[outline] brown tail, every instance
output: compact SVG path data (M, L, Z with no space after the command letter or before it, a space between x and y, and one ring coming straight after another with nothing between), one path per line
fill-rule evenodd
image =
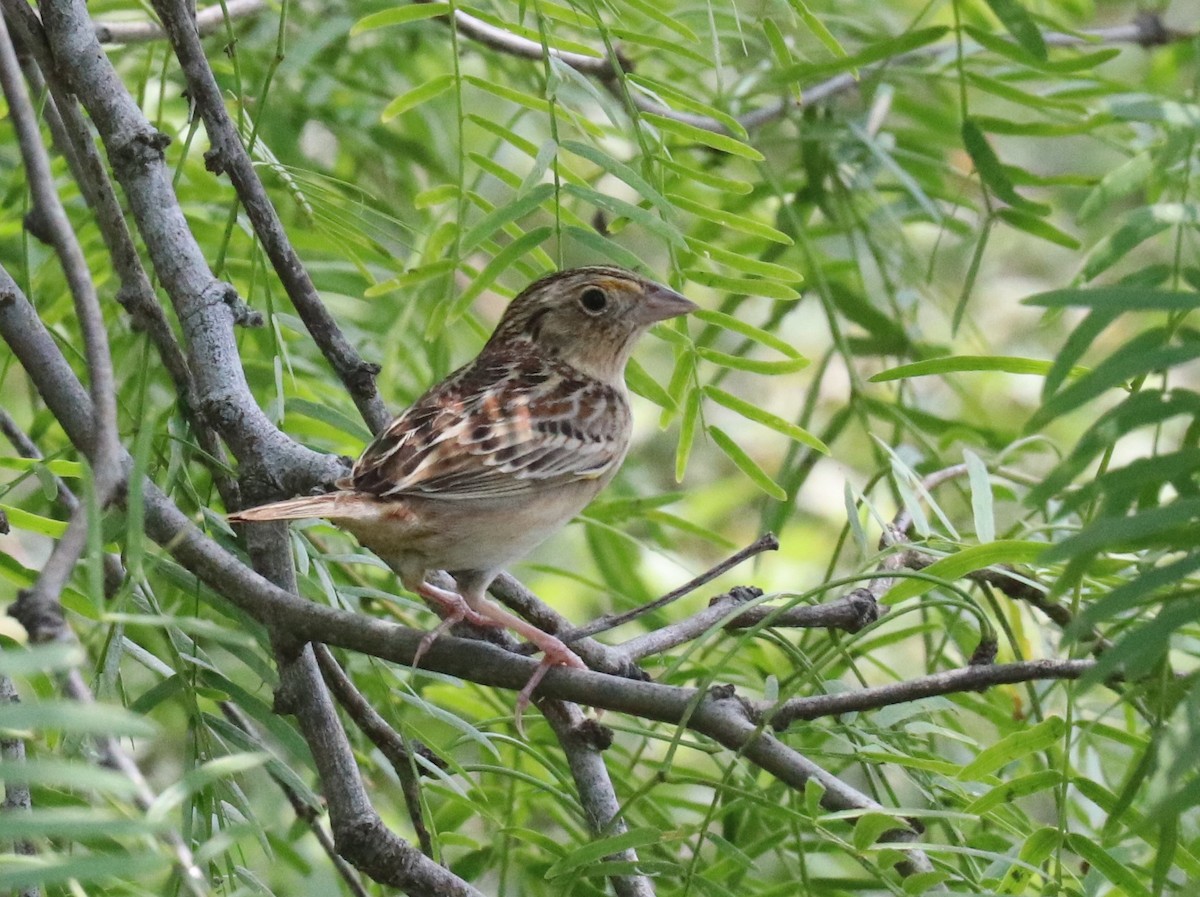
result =
M351 492L334 492L321 495L295 498L248 509L228 515L227 520L233 523L314 518L319 517L331 519L363 517L371 500L362 495Z

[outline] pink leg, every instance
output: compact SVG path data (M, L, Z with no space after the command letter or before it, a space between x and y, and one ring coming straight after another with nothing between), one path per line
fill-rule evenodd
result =
M564 642L505 609L481 595L473 595L465 599L479 615L486 618L490 624L510 629L522 636L542 650L544 657L540 665L518 696L516 707L516 724L519 733L524 737L522 718L524 710L529 706L533 693L550 668L557 665L586 670L587 666Z
M416 668L424 654L434 642L439 637L457 623L464 620L478 626L497 626L502 625L475 611L460 594L439 588L421 580L413 589L418 595L438 605L443 619L439 626L425 635L419 644L412 661L412 667Z

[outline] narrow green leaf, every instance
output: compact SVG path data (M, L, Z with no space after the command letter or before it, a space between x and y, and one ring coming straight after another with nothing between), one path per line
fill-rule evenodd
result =
M787 245L793 245L792 238L771 226L752 218L736 214L713 205L707 205L673 192L669 198L677 208L736 231Z
M84 463L59 459L50 460L13 456L11 457L0 457L0 468L21 471L35 470L41 468L59 477L74 478L81 478L84 474Z
M68 526L67 522L53 519L29 512L11 505L0 503L0 510L7 516L9 524L14 528L31 532L57 539L62 537Z
M62 882L87 884L112 880L123 883L147 880L145 876L162 872L170 867L171 857L167 851L146 851L126 849L118 853L68 856L47 852L26 859L28 864L12 864L0 869L0 891L14 891L26 888L42 888Z
M770 361L753 359L721 352L705 347L697 347L696 351L699 357L723 367L766 375L779 375L793 373L802 369L809 364L808 359L801 358L778 361Z
M674 225L642 207L600 192L589 187L583 187L573 184L566 184L563 188L564 192L577 197L597 208L627 219L656 234L666 241L681 249L685 247L682 235Z
M889 815L883 812L874 811L865 813L855 821L852 837L852 842L857 851L865 851L876 843L882 835L886 833L909 828L910 824L896 816Z
M1153 897L1151 891L1146 887L1141 869L1130 864L1127 858L1114 856L1101 845L1089 837L1077 834L1068 834L1066 840L1067 847L1083 859L1109 882L1116 886L1124 897Z
M1112 389L1122 387L1133 378L1170 368L1191 361L1200 356L1200 342L1169 346L1159 346L1164 335L1155 328L1130 340L1086 375L1077 379L1049 398L1027 423L1027 433L1043 428L1049 422Z
M349 436L363 443L369 442L372 436L361 420L342 413L333 405L321 402L314 402L299 398L289 397L285 400L285 413L298 414L320 421Z
M731 315L716 311L702 309L693 313L693 317L726 330L732 331L776 350L790 359L799 360L805 358L791 344L774 334Z
M1057 770L1044 770L1008 780L996 786L963 808L963 812L970 815L980 817L985 813L997 807L1012 802L1017 798L1046 791L1058 787L1062 781L1062 773Z
M995 538L995 526L993 496L989 472L983 461L973 452L965 449L963 453L971 490L971 498L973 517L977 539L982 543L992 542Z
M936 42L944 37L950 30L944 25L906 32L894 38L885 39L869 45L856 53L827 62L817 63L802 63L782 69L774 74L773 80L778 83L807 83L842 72L848 72L869 64L892 59Z
M1049 308L1080 307L1117 313L1132 311L1164 311L1168 312L1189 311L1200 307L1200 294L1188 292L1162 290L1117 285L1086 288L1074 288L1049 291L1032 295L1021 301L1025 304Z
M698 255L747 274L775 280L786 284L799 285L803 280L802 274L793 268L756 258L741 252L736 252L707 241L688 236L686 240L689 248Z
M928 576L947 581L956 581L969 573L999 564L1031 564L1040 560L1048 547L1045 542L1017 540L1000 540L969 547L943 558L924 568L922 572ZM923 578L906 578L891 588L884 597L885 603L891 604L917 597L936 587L936 583Z
M1127 215L1123 224L1093 248L1084 263L1082 274L1083 280L1091 280L1114 265L1144 241L1172 227L1183 225L1195 226L1200 223L1200 211L1194 204L1172 203L1161 203L1139 208Z
M119 798L135 798L140 786L122 773L84 762L42 757L28 757L19 761L0 761L0 780L9 786L18 784L53 788L62 790L69 789L86 790Z
M1046 60L1048 55L1046 46L1041 33L1031 15L1017 0L984 0L1021 47L1037 60Z
M708 385L703 388L704 394L717 403L745 417L825 454L829 454L829 449L822 441L798 425L784 419L714 386Z
M597 839L577 848L555 862L545 873L546 879L554 879L588 866L604 858L628 850L662 842L664 833L657 828L643 827L629 830L620 834Z
M1181 528L1192 528L1200 515L1200 499L1182 499L1161 507L1151 508L1132 515L1118 518L1106 517L1099 518L1075 535L1047 548L1042 557L1043 563L1054 563L1106 549L1119 550L1142 543Z
M199 793L216 782L261 767L271 759L268 753L256 752L247 752L227 755L208 761L186 773L181 780L174 783L160 793L146 812L147 820L163 820L191 795Z
M793 301L800 298L800 294L792 287L776 281L758 278L749 278L729 277L701 270L689 269L683 273L691 281L720 290L733 293L783 301Z
M560 144L562 148L582 158L587 159L624 182L635 190L644 198L656 206L665 217L669 216L672 208L663 195L631 167L615 159L606 153L589 145L573 140L565 140Z
M497 277L511 268L516 261L536 247L540 245L553 234L553 228L549 226L542 226L533 229L519 236L493 257L483 269L461 293L455 298L447 315L447 323L452 323L466 313L476 298L495 281Z
M507 223L516 221L538 209L541 204L554 196L555 188L553 184L543 184L535 187L523 196L501 205L486 215L463 234L460 243L460 254L465 255Z
M1000 199L1016 207L1035 213L1046 213L1050 211L1048 207L1031 202L1018 194L1002 163L984 134L976 119L968 118L962 122L961 133L964 147L970 156L982 182Z
M1063 718L1052 716L1042 722L1007 736L979 753L973 761L962 768L957 777L965 781L978 780L997 772L1009 764L1030 754L1045 750L1061 742L1066 728Z
M0 676L14 678L53 673L69 669L82 663L86 658L86 654L78 644L47 643L18 648L6 648L0 652Z
M709 425L707 432L720 450L766 494L779 501L787 501L787 492L766 473L734 440L718 427Z
M1076 213L1077 220L1082 224L1093 220L1123 197L1143 187L1155 173L1156 169L1150 151L1143 151L1136 154L1122 164L1105 175L1087 196Z
M1015 374L1048 375L1054 362L1044 360L1010 356L953 356L927 360L899 366L873 375L869 382L883 382L949 373L998 371ZM1069 376L1080 376L1088 372L1088 368L1072 367Z
M64 700L41 700L36 702L13 704L0 704L0 728L14 730L27 729L53 731L85 735L103 734L136 737L151 737L157 733L156 726L150 721L113 704L85 704Z
M805 25L812 33L830 52L836 56L845 58L849 55L824 24L821 18L815 15L802 0L789 0L790 4Z
M683 400L683 413L680 426L680 434L676 452L675 467L675 480L678 484L683 480L694 442L697 426L700 419L701 401L701 392L697 389L691 389Z
M391 7L365 16L357 21L350 29L350 35L355 36L374 29L396 25L400 25L430 18L448 15L451 11L451 4L444 2L425 2Z
M661 130L681 138L688 142L702 145L756 162L763 161L765 157L756 149L731 136L711 131L655 113L642 112L640 117L654 125Z
M1078 239L1051 224L1042 217L1014 208L1002 208L997 211L997 217L1013 227L1040 239L1073 250L1080 248L1081 244Z
M454 87L456 79L454 74L445 74L433 78L394 99L385 106L381 113L381 121L388 122L421 104L437 97Z
M455 263L453 259L443 259L411 269L397 276L376 284L366 289L364 293L364 297L371 298L399 289L405 289L450 274L455 268Z
M699 43L699 37L676 15L670 14L658 4L649 0L625 0L625 4L631 7L652 20L672 31L691 43Z
M674 171L691 187L702 185L723 193L738 196L751 193L754 188L750 182L724 176L715 169L707 170L670 158L664 157L657 160L664 168Z

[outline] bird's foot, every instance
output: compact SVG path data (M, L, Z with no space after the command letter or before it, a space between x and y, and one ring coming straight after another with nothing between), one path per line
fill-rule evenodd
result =
M531 703L533 694L547 672L554 666L564 666L569 668L587 670L587 666L569 647L556 637L542 632L542 638L534 641L544 653L543 659L534 673L519 694L516 702L515 719L516 727L521 737L525 737L523 725L523 714Z
M439 588L423 582L422 587L417 590L418 594L438 606L442 621L435 629L427 633L421 640L414 655L411 666L417 668L422 657L437 639L456 624L464 621L480 627L497 627L503 625L475 611L460 594Z

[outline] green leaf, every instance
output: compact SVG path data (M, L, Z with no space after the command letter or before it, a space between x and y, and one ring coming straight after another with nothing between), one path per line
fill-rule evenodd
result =
M773 80L778 83L807 83L843 72L848 72L872 63L890 60L938 41L951 30L943 25L906 32L894 38L885 39L871 44L854 54L823 63L801 63L775 72Z
M993 498L989 473L985 464L974 452L964 450L963 454L971 489L971 500L973 517L977 539L982 543L992 542L995 538L995 524Z
M1147 509L1133 515L1117 518L1101 516L1078 533L1048 548L1042 556L1043 563L1053 563L1105 549L1120 549L1140 544L1180 528L1192 529L1200 515L1200 499L1182 499L1165 506Z
M45 852L27 859L27 864L12 864L0 869L0 891L14 891L25 888L35 888L65 882L89 884L109 880L125 883L145 880L145 876L159 873L169 868L172 859L165 850L161 852L126 849L118 853L70 856Z
M345 434L365 444L371 440L372 435L360 420L346 415L330 404L290 397L285 400L285 413L299 414L322 422Z
M431 79L394 99L385 106L381 113L381 121L388 122L421 104L437 97L454 87L456 82L456 76L452 74L445 74Z
M1021 47L1035 59L1044 61L1048 57L1046 46L1041 33L1031 15L1017 0L984 0Z
M873 375L869 382L883 382L949 373L998 371L1015 374L1048 375L1054 362L1013 356L953 356L928 360L902 365ZM1080 376L1088 372L1087 368L1075 367L1070 370L1070 376Z
M790 4L804 24L827 49L836 56L845 58L849 55L824 24L820 18L814 14L802 0L789 0Z
M665 218L669 218L672 211L671 206L662 194L632 168L600 150L578 141L565 140L559 145L564 149L579 157L587 159L624 182L659 209Z
M740 252L735 252L710 242L689 236L685 238L688 246L699 256L738 270L745 274L776 280L786 284L799 285L803 280L802 274L793 268L756 258Z
M681 195L672 193L669 198L677 208L736 231L791 246L793 242L791 237L772 227L755 219L733 213L711 204L705 204Z
M809 364L809 360L804 358L773 361L751 359L721 352L701 346L696 349L697 354L700 358L730 369L742 370L753 373L767 375L779 375L793 373L802 369Z
M465 255L491 236L504 225L518 220L535 211L546 201L555 196L555 186L551 184L542 184L535 187L523 196L519 196L512 201L499 206L486 215L463 234L460 243L460 254Z
M889 832L908 829L909 824L898 816L894 816L878 811L872 811L863 814L855 822L852 838L852 842L856 850L863 851L869 848L877 842L881 836Z
M707 431L713 441L729 459L761 489L769 496L779 501L787 501L787 492L766 473L735 441L717 426L709 426Z
M1179 203L1161 203L1139 208L1127 215L1124 224L1094 247L1085 261L1082 273L1083 280L1091 280L1111 267L1144 241L1171 227L1186 225L1194 227L1200 223L1200 212L1195 205Z
M684 272L686 277L692 281L725 292L783 301L793 301L800 298L800 294L794 289L786 284L760 278L742 278L725 276L704 271L689 269Z
M765 157L756 149L731 136L711 131L652 112L641 112L640 118L654 125L662 131L681 138L687 142L698 144L756 162L763 161Z
M1045 214L1051 210L1047 207L1030 201L1019 195L994 150L984 134L976 119L968 118L963 121L961 132L964 147L970 156L982 182L1000 199L1015 207L1034 213Z
M620 834L597 839L572 851L552 864L545 874L547 879L554 879L591 865L604 858L624 851L663 842L664 833L658 829L649 827L633 828Z
M551 226L541 226L528 231L511 242L492 258L484 268L454 300L447 315L446 322L453 323L468 311L474 300L502 274L510 269L516 261L549 238L555 232Z
M680 434L676 452L675 467L675 480L678 484L683 480L694 442L697 426L700 419L701 403L701 391L697 389L691 389L687 394L683 402L683 413L680 426Z
M423 2L396 6L365 16L357 21L350 30L350 35L354 36L379 28L405 24L430 18L449 15L451 11L451 4L444 2Z
M921 570L926 576L950 582L958 580L970 573L1000 564L1030 564L1040 560L1048 547L1045 542L1017 540L1000 540L969 547L937 561ZM884 603L891 604L917 597L936 587L937 583L925 578L907 578L900 581L887 592L883 599Z
M805 359L792 345L773 333L728 314L716 311L702 309L693 313L693 317L726 330L732 331L769 347L794 360L801 360Z
M28 786L62 789L88 790L118 798L127 799L135 798L139 791L139 784L131 780L122 773L84 762L42 757L28 757L19 761L0 761L0 780L11 786L22 784Z
M1007 736L979 753L973 761L962 768L957 777L965 781L980 780L998 771L1009 764L1030 754L1045 750L1061 742L1067 727L1061 717L1051 716L1042 722Z
M964 813L974 816L980 816L989 811L1005 804L1012 803L1015 799L1055 788L1061 785L1063 777L1059 770L1043 770L1026 775L1013 778L1002 782L963 808Z
M1144 872L1139 868L1131 865L1126 857L1119 858L1112 855L1101 845L1089 837L1077 834L1068 834L1066 838L1066 847L1084 860L1107 880L1118 888L1123 897L1154 897L1144 883Z
M1149 151L1142 151L1133 156L1121 165L1106 174L1087 196L1076 213L1077 220L1082 224L1093 220L1123 197L1144 187L1156 171L1153 158Z
M1079 378L1049 398L1027 423L1027 432L1036 431L1058 417L1099 396L1110 389L1121 387L1135 377L1165 370L1200 357L1200 342L1171 346L1160 345L1165 336L1164 332L1157 328L1132 338L1086 375Z
M0 457L0 468L23 471L43 469L56 476L70 478L80 478L84 476L85 465L79 462L57 459L49 460L16 456L10 457Z
M218 757L190 770L184 777L161 792L146 812L147 818L153 820L162 820L170 814L191 795L197 794L216 782L261 767L271 759L269 754L258 752L247 752Z
M1079 240L1051 224L1042 217L1014 208L1001 208L996 213L997 217L1015 228L1045 241L1073 250L1078 249L1081 245Z
M680 232L674 225L642 207L600 192L588 187L583 187L573 184L565 184L563 188L565 192L614 215L626 218L652 232L679 249L683 249L686 245Z
M7 647L0 651L0 675L12 678L23 678L39 674L47 674L67 670L80 664L86 660L86 654L78 644L48 643L16 648Z
M822 441L801 427L714 386L708 385L703 388L704 394L715 402L745 417L825 454L829 454L829 449Z
M7 516L9 524L14 528L24 530L57 539L61 538L67 529L68 523L32 513L11 505L0 503L0 511Z
M672 31L691 43L699 43L699 37L678 16L670 14L658 4L649 0L624 0L625 4L636 10L648 18Z
M109 735L139 737L150 737L157 734L157 727L150 721L113 704L86 704L65 700L42 700L35 702L15 704L0 703L0 728L15 730L26 729L52 731L82 735Z

